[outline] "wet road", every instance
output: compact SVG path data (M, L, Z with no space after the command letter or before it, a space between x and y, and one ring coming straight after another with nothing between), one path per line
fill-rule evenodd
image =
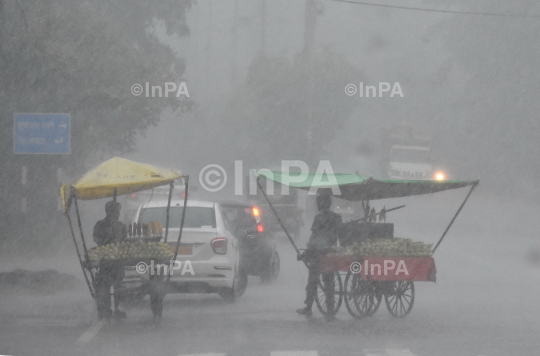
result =
M526 231L506 240L506 231L498 225L487 231L474 215L462 218L455 231L436 254L438 274L437 283L416 283L416 299L411 314L403 319L392 318L383 304L373 317L354 321L343 306L334 322L327 322L316 310L312 319L299 316L294 311L302 305L307 274L302 264L296 261L294 252L281 235L278 247L283 267L278 280L269 285L260 284L257 278L250 277L247 292L234 304L225 304L216 296L167 296L164 306L164 317L160 326L154 326L148 300L143 305L127 307L128 319L108 325L96 324L91 301L85 290L48 297L6 296L0 302L0 355L191 355L195 354L238 355L311 355L415 355L419 356L452 355L537 355L540 348L540 332L538 299L540 295L540 270L525 259L527 248L535 243Z

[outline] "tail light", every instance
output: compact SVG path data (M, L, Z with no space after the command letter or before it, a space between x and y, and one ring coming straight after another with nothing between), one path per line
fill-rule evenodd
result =
M212 248L215 254L219 254L223 255L227 253L227 238L223 237L219 237L212 240L211 243Z
M263 225L260 224L256 227L258 227L258 232L262 232L260 233L264 232L264 228Z
M260 225L261 217L260 211L258 207L253 206L251 210L253 216L254 216L257 223L258 224ZM258 231L262 232L261 230Z

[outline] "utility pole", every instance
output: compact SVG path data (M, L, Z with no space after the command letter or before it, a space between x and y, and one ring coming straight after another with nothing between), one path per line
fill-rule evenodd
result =
M313 73L313 50L315 37L316 15L315 0L305 0L305 22L304 43L303 54L304 60L307 70L306 106L306 117L308 130L307 131L307 151L306 153L309 163L313 164L314 157L313 134L313 106L314 102Z
M208 36L206 50L206 62L205 79L206 87L209 88L213 87L210 82L210 78L211 74L210 75L211 67L210 63L211 61L211 54L212 34L213 30L212 25L212 5L213 1L209 0L208 3Z
M266 0L261 0L261 50L264 56L266 49Z
M305 0L305 23L304 42L304 46L303 51L306 57L310 58L314 44L316 21L316 15L315 0Z
M236 60L237 54L238 32L238 0L234 0L234 9L232 33L232 54L231 73L231 77L233 85L236 81L236 70L237 72L236 64L237 66Z

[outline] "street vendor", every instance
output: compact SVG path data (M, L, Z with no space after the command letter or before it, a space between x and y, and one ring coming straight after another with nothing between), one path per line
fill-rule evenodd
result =
M108 321L112 317L119 319L126 318L125 312L119 310L119 292L124 275L124 265L113 262L102 262L96 275L95 281L96 301L99 319L106 318ZM95 224L93 232L93 237L95 242L99 246L122 242L127 237L127 229L125 225L118 220L120 215L121 205L115 201L108 201L105 206L106 217ZM114 314L111 308L111 294L110 292L111 286L114 287Z
M332 202L331 196L327 194L321 194L317 196L316 201L319 214L315 216L311 230L312 232L307 245L307 249L299 258L305 261L309 271L308 282L306 288L306 294L305 307L297 310L297 313L308 316L312 315L312 305L315 300L320 273L320 262L321 256L329 251L332 247L337 245L338 233L342 223L342 217L330 210ZM322 273L322 277L326 291L326 295L327 311L334 311L334 272Z

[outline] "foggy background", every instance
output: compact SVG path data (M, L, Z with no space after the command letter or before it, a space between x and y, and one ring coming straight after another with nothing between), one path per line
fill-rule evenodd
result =
M193 186L199 186L199 171L208 164L219 164L228 172L228 183L220 193L192 192L194 198L208 199L233 197L235 160L243 160L244 174L251 168L278 168L281 160L305 160L314 171L320 159L329 159L335 171L380 177L380 130L404 123L434 130L434 163L452 179L480 179L480 184L437 253L438 285L419 286L419 298L408 325L423 324L418 334L431 332L430 324L446 332L443 320L454 320L465 332L489 330L477 336L488 345L495 339L509 347L534 344L539 329L537 299L540 277L539 208L540 145L539 62L540 5L533 0L413 1L378 2L378 4L462 12L458 14L364 5L328 0L315 1L311 16L304 1L265 0L89 1L48 0L35 3L13 0L0 0L0 270L53 268L82 278L65 218L58 209L59 183L70 183L86 171L114 155L177 170L190 175ZM13 155L13 114L27 112L71 112L71 155ZM435 243L467 192L452 191L431 196L410 198L404 211L388 217L396 226L396 235ZM247 288L247 308L260 308L256 299L269 292L283 296L255 318L264 319L268 313L293 313L289 301L301 302L305 277L283 235L279 237L284 272L275 287ZM132 84L162 85L185 81L190 98L147 98L130 94ZM405 97L369 98L345 94L345 85L399 83ZM95 222L103 217L104 200L80 203L87 240ZM91 318L91 307L76 305L70 300L47 298L48 311L80 313L77 318ZM0 303L4 316L11 310L42 311L41 301L14 298ZM306 16L314 27L312 43L306 37ZM378 209L403 203L383 200L374 204ZM21 184L21 166L28 167L28 184ZM308 239L311 221L307 221L301 237L303 244ZM205 305L181 313L194 313L207 311ZM21 198L28 198L27 212L21 211ZM390 326L382 332L401 333ZM509 329L516 334L503 339Z
M525 196L539 193L534 183L537 173L539 121L536 115L538 86L537 49L530 45L538 30L538 19L473 15L457 15L372 7L328 1L318 3L320 13L316 17L314 56L319 57L321 51L328 50L340 57L355 69L341 79L338 94L320 83L323 100L344 100L355 109L345 118L328 115L320 121L335 122L327 138L316 145L322 146L317 158L329 159L337 170L376 176L381 175L374 163L378 158L380 129L405 122L412 125L429 127L436 132L434 147L437 164L456 179L481 179L483 186ZM182 39L159 36L162 42L167 43L185 58L186 66L185 78L192 98L198 106L194 113L180 117L164 112L159 127L148 129L146 139L138 140L138 152L131 157L149 161L161 160L170 166L171 159L162 153L173 151L185 171L197 172L208 163L217 163L231 169L234 159L245 159L272 144L282 147L289 154L284 157L277 155L251 159L255 168L276 164L282 159L304 158L287 134L286 126L261 142L248 140L269 126L282 124L278 117L250 126L247 119L233 121L238 113L227 113L227 105L238 88L243 85L251 63L259 54L291 62L301 54L304 43L304 3L298 2L266 1L266 12L262 8L263 2L238 2L236 26L233 1L205 2L197 4L186 16L192 35ZM440 4L432 1L403 3L457 10L526 15L534 12L535 3L524 1L510 4L500 1L456 2ZM358 86L360 81L373 86L379 82L400 83L405 97L361 98L357 95L345 98L344 88L349 82ZM288 78L277 79L264 85L287 92ZM301 87L288 105L291 111L304 95ZM237 26L236 47L233 35ZM246 134L246 127L256 131ZM297 140L303 134L299 129Z

